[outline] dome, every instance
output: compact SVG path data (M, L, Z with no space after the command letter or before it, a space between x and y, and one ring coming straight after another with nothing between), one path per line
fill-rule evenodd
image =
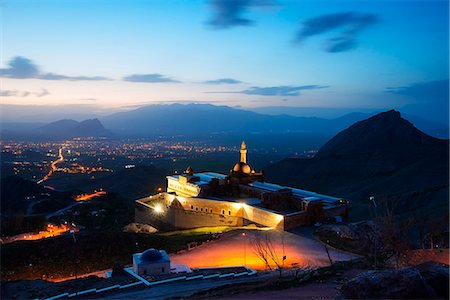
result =
M237 162L233 168L233 172L241 172L245 174L249 174L251 173L251 169L249 165L243 162L239 162L238 164Z
M146 262L153 262L161 260L163 258L161 252L153 248L152 248L143 252L141 256L141 261Z

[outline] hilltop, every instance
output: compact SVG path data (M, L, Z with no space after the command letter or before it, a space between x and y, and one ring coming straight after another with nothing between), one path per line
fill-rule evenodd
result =
M374 196L380 201L388 201L395 205L397 213L408 215L426 216L430 218L442 216L448 209L448 195L449 191L448 176L448 154L449 144L448 140L434 138L420 131L409 122L402 118L399 112L391 110L356 123L339 133L324 145L320 149L316 156L311 159L288 158L269 166L267 170L267 180L286 184L346 198L352 202L352 218L357 219L367 218L368 214L369 197Z

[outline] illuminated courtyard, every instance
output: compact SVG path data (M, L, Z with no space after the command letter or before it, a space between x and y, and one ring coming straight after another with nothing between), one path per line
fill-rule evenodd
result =
M330 264L324 244L312 238L290 233L285 231L267 230L237 230L225 233L217 240L207 243L193 249L170 255L171 261L176 264L181 263L188 264L190 268L232 266L244 265L257 270L265 270L266 266L262 259L256 254L255 241L257 237L265 239L266 233L272 244L275 252L281 263L283 256L287 256L283 267L317 267L326 266ZM359 257L356 255L328 248L329 253L333 262L350 260ZM275 264L269 259L271 268L276 268Z

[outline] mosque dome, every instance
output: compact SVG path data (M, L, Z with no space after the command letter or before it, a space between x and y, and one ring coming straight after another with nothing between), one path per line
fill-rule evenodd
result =
M153 248L152 248L143 252L141 256L141 260L144 262L155 262L160 260L163 258L161 252Z
M236 163L234 167L233 168L233 172L237 172L246 174L250 174L251 172L251 168L248 164L241 161L241 162Z

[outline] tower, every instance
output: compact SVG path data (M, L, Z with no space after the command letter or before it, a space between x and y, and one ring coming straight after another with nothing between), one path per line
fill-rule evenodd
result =
M244 141L243 140L241 144L240 155L240 162L247 163L247 149L246 145Z

